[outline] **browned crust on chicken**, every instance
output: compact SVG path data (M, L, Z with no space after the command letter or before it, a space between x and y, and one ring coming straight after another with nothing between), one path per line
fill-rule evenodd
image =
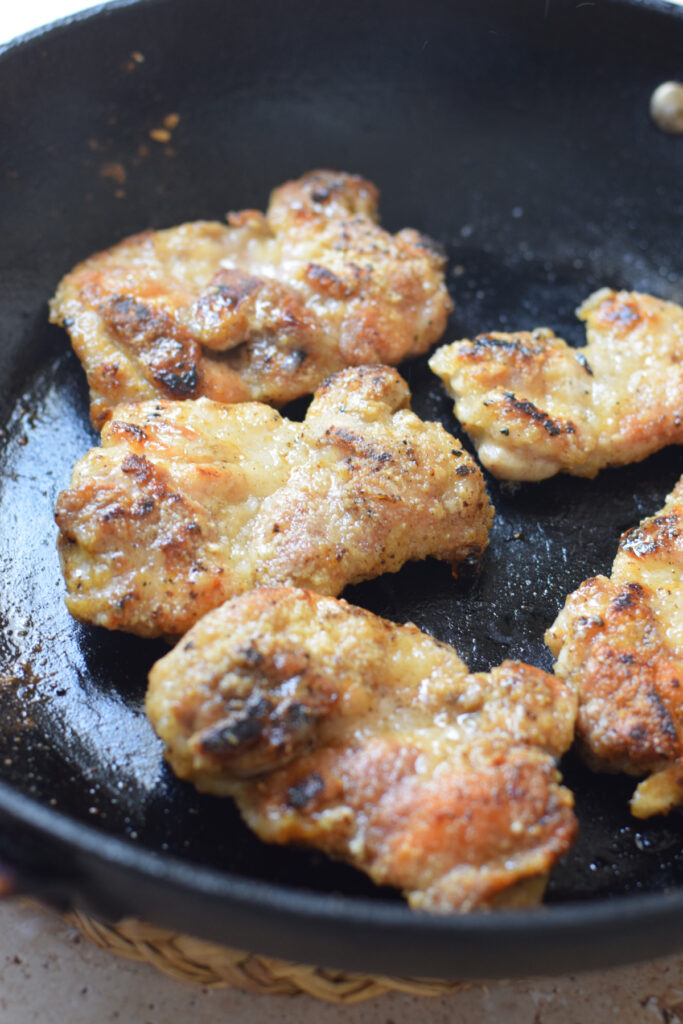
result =
M538 898L551 866L572 842L576 829L571 793L561 785L555 762L572 741L576 699L564 682L528 665L509 661L487 673L470 674L454 650L411 626L399 626L340 601L302 590L275 588L255 591L231 600L202 619L151 671L146 711L167 748L167 757L175 772L205 792L234 796L247 823L267 842L312 845L365 871L377 883L401 887L413 907L436 912L459 911Z
M51 320L67 328L90 385L92 422L99 429L117 404L157 397L176 399L207 397L224 403L257 400L278 406L312 391L324 378L346 366L373 363L393 364L426 351L443 333L452 304L444 283L444 257L431 241L408 228L392 236L376 223L378 194L375 186L356 175L318 170L274 190L266 215L252 209L230 214L228 227L217 222L194 222L159 232L150 230L131 237L81 263L61 281L51 305Z
M570 597L545 639L557 659L555 669L579 694L577 736L586 760L593 768L649 777L639 784L630 805L638 818L666 812L683 801L683 478L659 513L623 534L610 579L600 576L586 581Z
M68 588L69 610L82 621L150 636L183 634L202 614L234 595L260 585L286 583L337 595L347 585L398 569L407 561L435 557L456 568L462 560L478 558L486 546L493 515L480 470L459 444L439 424L423 422L409 410L410 391L396 371L385 367L366 367L338 372L318 389L303 423L289 422L268 406L252 403L225 407L202 398L194 402L153 401L121 407L103 429L102 447L93 449L75 466L71 488L60 495L56 510L62 566Z
M541 480L559 471L592 478L603 468L639 461L668 444L683 443L683 308L645 294L604 289L591 296L576 312L587 327L587 346L575 350L547 329L509 334L494 332L441 347L430 359L430 368L440 377L455 400L455 413L475 442L481 462L497 477L519 480Z

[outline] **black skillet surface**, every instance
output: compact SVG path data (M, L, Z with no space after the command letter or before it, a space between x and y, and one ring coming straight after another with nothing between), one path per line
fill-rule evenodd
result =
M271 186L321 164L361 172L383 189L383 222L393 230L412 224L446 243L456 309L446 339L496 328L550 325L577 344L582 336L571 311L592 289L608 283L683 301L683 138L663 137L648 121L651 89L683 68L683 10L660 4L524 2L370 0L333 7L310 0L266 2L150 0L110 7L15 44L0 56L0 382L0 422L4 424L0 473L0 825L0 852L27 891L113 918L130 913L246 949L349 969L446 977L558 972L654 956L683 946L683 818L632 821L626 808L633 781L589 775L570 755L563 770L577 797L582 838L554 875L544 909L438 920L409 912L394 892L376 889L359 874L308 852L263 846L244 828L230 802L200 796L171 777L142 709L146 672L164 646L77 625L65 611L51 508L75 461L93 442L82 375L64 334L46 324L46 302L61 275L77 260L131 232L264 204ZM514 488L488 482L498 513L490 547L477 574L456 583L434 562L349 590L345 597L399 621L410 620L456 646L475 670L512 656L550 667L542 636L569 591L589 575L609 570L620 532L657 508L683 469L679 448L589 481L563 478ZM446 398L422 359L404 367L418 412L458 431ZM181 115L168 146L149 137L169 112Z

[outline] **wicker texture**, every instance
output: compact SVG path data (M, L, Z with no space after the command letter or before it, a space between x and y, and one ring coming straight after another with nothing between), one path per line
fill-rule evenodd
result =
M126 958L151 964L177 980L194 983L209 988L232 987L249 992L277 995L295 995L303 993L326 1001L348 1005L392 992L400 992L422 996L437 996L454 992L466 987L464 983L433 980L352 974L301 965L235 950L180 934L130 918L122 920L115 925L106 925L78 912L72 912L66 916L67 921L77 927L84 936L102 949Z

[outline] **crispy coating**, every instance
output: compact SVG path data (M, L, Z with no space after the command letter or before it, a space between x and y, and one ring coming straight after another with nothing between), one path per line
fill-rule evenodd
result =
M576 829L571 792L560 785L555 761L571 744L576 707L574 693L559 679L522 663L507 661L490 672L470 674L454 650L409 625L399 626L342 601L291 588L264 588L231 600L202 619L151 671L146 711L165 745L172 770L205 792L234 797L246 822L264 841L314 846L365 871L377 883L402 888L413 907L436 912L463 911L505 903L518 905L539 899L550 867L571 844Z
M636 462L667 445L683 442L683 308L645 294L602 290L595 293L576 311L587 327L587 346L575 350L547 329L510 334L495 332L441 347L430 359L430 368L440 377L455 400L455 413L475 442L481 462L497 477L515 480L540 480L561 472L593 478L602 468Z
M127 239L81 263L61 281L51 305L51 321L66 327L89 380L92 424L100 429L116 404L158 397L177 399L207 397L224 403L258 400L277 406L313 391L324 378L346 366L373 363L397 364L407 357L424 353L443 333L452 304L444 283L445 259L433 242L409 228L391 236L376 223L378 194L374 185L355 175L318 170L274 190L266 215L251 209L228 215L228 227L218 222L196 222L161 231L150 230Z
M648 777L639 784L631 801L632 814L642 818L666 812L683 801L683 477L660 512L622 535L610 579L601 576L585 581L568 599L545 639L557 659L555 671L577 691L580 700L576 732L587 762L596 769Z
M486 546L493 515L480 470L463 449L439 424L423 422L409 410L410 391L397 372L385 366L342 370L319 387L302 424L286 420L270 407L256 403L228 406L201 399L194 402L153 401L120 407L104 428L101 447L93 449L75 466L71 488L60 495L56 510L62 566L68 588L67 606L79 620L149 636L182 634L203 614L232 596L260 585L283 583L306 586L323 593L338 594L348 584L397 570L407 561L433 556L455 567L465 559L477 558Z

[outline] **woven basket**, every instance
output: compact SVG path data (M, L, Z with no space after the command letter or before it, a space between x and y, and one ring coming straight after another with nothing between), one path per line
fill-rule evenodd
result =
M245 991L276 995L306 995L340 1004L351 1004L392 992L399 992L421 996L437 996L454 992L467 987L465 983L433 980L352 974L312 967L238 951L144 923L134 918L124 919L111 927L77 912L72 912L65 917L69 923L77 927L84 936L102 949L133 960L149 963L176 979L210 988L233 987Z

